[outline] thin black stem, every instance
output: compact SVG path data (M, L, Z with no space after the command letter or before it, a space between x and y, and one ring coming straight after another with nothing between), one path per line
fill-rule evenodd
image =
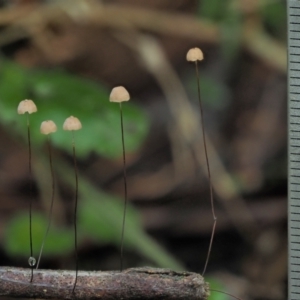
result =
M238 300L242 300L242 299L229 293L222 291L214 289L210 289L210 291L214 292L218 292L229 296L233 298Z
M30 195L29 206L29 230L30 250L30 257L29 261L33 256L33 249L32 230L32 177L31 158L31 144L30 129L29 114L27 114L27 129L28 145L29 165L29 190ZM31 274L30 283L32 282L33 278L33 266L30 265L31 270Z
M77 214L78 194L78 172L76 156L75 145L74 133L72 130L72 138L73 158L74 162L75 180L75 200L74 219L74 234L75 254L75 261L76 267L75 280L73 288L72 293L74 293L76 287L78 274L78 256L77 237Z
M50 139L48 134L47 137L47 144L49 156L49 162L51 174L52 184L52 192L50 208L49 215L48 224L44 237L41 247L39 257L37 263L36 269L38 269L42 254L45 242L49 232L51 224L52 218L53 206L54 202L55 190L55 182L53 166L52 159L52 155L51 144Z
M214 222L213 225L211 237L209 247L205 264L202 274L202 276L204 276L209 260L211 252L214 237L217 220L217 218L215 214L214 204L213 191L210 168L207 149L205 131L204 122L203 111L200 92L200 79L197 61L196 61L195 65L196 69L197 85L198 97L200 110L201 122L203 140L204 148L205 155L207 168L209 184L210 188L210 196L211 208Z
M124 139L124 135L123 120L122 106L120 102L120 110L121 130L122 141L123 157L123 167L124 187L124 197L125 199L124 204L124 208L122 226L121 238L120 255L120 271L124 270L123 269L123 249L124 243L125 223L126 218L127 202L127 184L126 165L125 145Z

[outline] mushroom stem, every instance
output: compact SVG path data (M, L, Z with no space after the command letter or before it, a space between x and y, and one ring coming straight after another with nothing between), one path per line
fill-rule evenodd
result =
M49 156L49 162L51 175L52 181L52 192L50 208L49 215L49 219L47 228L43 239L39 255L37 263L36 269L38 269L42 254L45 242L49 232L51 224L53 208L55 192L55 182L53 166L52 159L52 153L50 137L48 135L47 137L47 144Z
M72 139L73 159L74 163L75 179L75 199L74 218L74 235L75 255L75 262L76 266L75 277L75 281L73 286L72 293L74 293L76 287L78 274L78 257L77 238L77 215L78 195L78 172L76 156L75 144L74 131L72 131Z
M29 190L30 195L29 206L29 231L30 251L30 258L34 257L33 256L33 247L32 228L32 177L31 158L31 142L30 129L29 112L27 115L27 128L28 148L28 155L29 161L28 159L29 165L29 179L30 183ZM32 282L33 278L33 267L35 266L30 266L31 270L31 274L30 283Z
M120 101L120 110L121 130L122 141L123 157L123 167L124 187L124 208L123 215L122 228L121 237L120 256L120 271L124 270L123 269L123 247L124 243L125 223L126 219L127 201L127 184L126 165L125 145L124 139L124 135L123 120L122 105Z
M75 179L75 199L74 220L74 232L75 254L75 262L76 266L75 277L75 281L73 286L72 293L74 293L76 288L78 273L78 258L77 237L77 215L78 193L78 172L76 156L75 141L74 134L74 130L80 130L82 127L82 125L78 118L74 117L75 116L70 116L70 117L66 119L63 125L63 129L68 131L72 131L72 141L73 159L74 163Z
M217 218L215 214L214 203L213 190L211 176L208 154L206 142L205 129L204 123L203 112L202 104L200 92L200 79L197 60L196 59L195 63L197 82L197 87L199 104L201 120L202 133L204 148L205 155L207 168L208 176L210 191L210 196L211 208L214 222L213 224L211 236L207 255L204 268L202 274L202 276L204 276L209 260L211 252L217 222Z

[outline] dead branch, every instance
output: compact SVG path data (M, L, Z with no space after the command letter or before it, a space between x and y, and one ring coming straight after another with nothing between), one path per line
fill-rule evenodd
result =
M64 5L32 5L0 10L0 26L10 25L10 27L2 31L0 37L0 44L1 46L14 41L18 39L27 37L36 38L35 34L44 34L43 27L47 22L71 20L78 24L94 24L95 26L111 28L123 31L127 29L132 29L145 30L155 33L188 38L204 43L217 44L221 39L221 27L217 24L179 13L178 14L156 11L143 8L128 7L119 5L101 5L97 2L93 1L86 1L82 7L82 1L64 1ZM277 41L266 33L261 24L245 21L243 25L242 45L252 54L266 62L271 66L282 72L286 73L286 47L281 43Z
M51 299L55 298L62 299L110 299L110 300L117 299L173 299L206 300L209 295L209 287L201 275L189 272L177 272L166 269L159 269L146 267L127 269L122 272L114 271L100 272L102 271L79 271L76 289L73 295L72 291L75 275L75 271L63 270L35 270L32 284L30 281L30 269L7 267L0 267L0 295L13 297L32 298Z

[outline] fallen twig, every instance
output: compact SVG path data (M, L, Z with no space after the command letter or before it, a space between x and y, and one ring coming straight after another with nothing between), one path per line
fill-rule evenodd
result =
M75 277L75 272L67 270L38 270L34 271L34 278L32 283L29 283L30 273L30 268L26 269L9 267L0 267L0 295L13 297L32 298L51 299L55 298L62 299L92 299L96 300L115 299L166 299L164 300L173 299L206 300L209 295L209 287L201 275L189 272L177 272L167 269L159 269L146 267L127 269L122 272L114 271L79 271L75 293L72 294L73 285Z
M64 1L63 4L19 6L13 9L0 9L0 25L9 27L0 33L0 47L22 38L31 38L36 39L40 36L45 36L45 25L51 23L55 23L66 22L66 20L72 21L78 24L92 24L99 27L124 31L133 29L140 30L145 30L157 34L167 35L188 38L202 43L217 44L220 42L222 35L220 25L209 21L178 13L164 12L137 7L128 7L120 5L101 5L97 2L93 1L86 1L84 6L80 0L79 2L73 0L71 1ZM269 35L262 26L246 21L243 24L242 45L251 53L274 68L284 73L286 72L286 46ZM45 52L49 47L49 39L47 38L45 48L38 44Z

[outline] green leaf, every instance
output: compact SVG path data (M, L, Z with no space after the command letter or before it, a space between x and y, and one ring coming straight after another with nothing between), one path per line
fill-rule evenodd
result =
M279 38L285 42L286 40L287 25L286 20L287 13L286 9L287 7L285 1L274 1L273 3L271 2L264 4L266 5L261 5L261 13L265 24L267 28L271 31L274 36Z
M86 156L93 150L101 155L111 158L121 155L122 148L121 143L120 113L118 104L109 102L109 93L105 88L91 81L73 76L60 70L44 71L32 71L26 70L9 61L2 60L0 68L0 120L8 126L12 126L15 130L23 135L25 140L27 130L26 123L27 115L17 115L17 107L19 102L27 97L33 99L38 108L38 112L29 116L30 122L32 141L35 146L41 145L45 141L45 137L40 133L39 128L42 121L51 119L58 125L58 131L50 136L54 144L70 153L72 149L72 140L71 133L62 130L63 121L71 115L78 117L82 123L83 128L75 133L76 151L79 156ZM127 152L134 151L141 145L149 130L149 122L144 112L132 103L122 104L126 147Z
M50 119L56 122L60 130L51 136L52 141L56 146L71 152L72 139L71 134L60 129L65 119L71 115L78 117L82 121L83 128L75 134L77 155L86 156L93 150L107 157L114 157L121 154L120 116L119 105L108 101L109 97L107 90L90 81L81 79L61 71L32 71L26 70L9 61L2 60L0 71L0 119L2 123L14 129L26 139L26 123L27 115L18 116L16 111L19 102L26 98L32 98L37 106L39 112L29 115L32 140L32 144L36 147L42 144L46 137L40 134L39 128L42 121ZM83 237L92 239L97 243L115 243L119 248L123 211L123 201L117 198L99 191L80 176L79 181L79 243L83 241ZM142 230L142 225L136 211L129 205L126 219L125 246L136 250L159 266L177 269L182 269L182 266ZM138 148L147 134L149 127L148 120L142 110L130 103L124 103L123 110L126 150L133 151ZM6 229L5 249L12 255L21 255L28 256L29 249L28 214L16 215ZM73 250L73 234L71 229L58 229L52 224L44 249L44 254L63 254ZM34 212L32 226L33 230L34 248L35 254L39 251L47 223L47 218ZM74 187L74 176L72 168L67 167L60 163L58 169L61 178L67 181L69 185Z
M211 290L211 294L209 298L211 300L230 300L231 298L230 296L223 293L219 292L218 291L222 291L226 292L225 287L220 281L214 278L210 277L206 277L205 280L206 281L208 282ZM218 290L216 291L212 291L214 290Z
M14 216L6 226L4 242L4 249L9 255L14 256L29 257L29 216L28 212L20 212ZM74 244L72 231L62 228L59 229L52 224L44 246L43 253L44 256L51 256L65 254L73 251ZM33 254L37 260L47 226L47 220L41 213L34 213L32 217Z
M240 11L235 7L231 5L227 7L227 10L222 21L220 25L222 35L221 48L224 60L227 66L227 68L236 64L236 61L239 57L239 53L241 49L242 44L243 28L243 17Z
M120 245L122 224L124 204L122 200L118 198L96 190L86 182L81 182L81 191L82 199L79 210L79 215L80 221L79 228L84 231L83 234L90 237L96 242L101 243L105 242L110 243L114 243L118 248ZM179 270L183 267L168 253L142 230L142 224L138 214L129 204L128 207L126 217L124 241L124 246L138 252L143 256L147 258L156 265L162 267L166 267Z
M112 243L119 247L124 206L121 199L99 191L82 178L80 178L80 197L78 210L79 214L78 233L79 239L79 244L85 241L87 238L93 240L95 244ZM179 270L184 269L179 262L178 262L142 230L142 225L137 212L129 204L128 206L125 231L124 246L136 251L159 267L166 267ZM15 215L6 226L4 244L4 249L9 255L14 256L29 257L29 219L28 212L23 212ZM47 238L45 244L43 252L43 256L64 255L74 251L74 236L73 229L59 228L52 224ZM37 259L47 225L47 220L44 215L34 212L32 218L33 253ZM65 169L64 174L68 173Z
M88 239L94 241L95 244L115 244L119 249L120 245L124 204L124 200L106 193L97 189L81 176L79 176L78 226L78 236L79 246ZM124 247L135 251L152 262L156 266L182 270L183 266L155 241L144 232L138 212L128 203L126 217L124 241ZM28 256L29 250L29 213L24 213L16 214L6 227L5 232L4 248L9 255L16 256ZM73 228L58 228L52 223L44 248L44 255L65 255L74 250L74 235ZM32 225L33 235L34 256L37 258L45 232L47 224L47 217L33 211ZM73 169L60 161L57 166L57 170L62 180L73 188L75 186ZM37 164L45 164L46 160L40 156L35 159Z
M199 13L202 18L207 18L211 20L215 20L216 21L222 19L224 16L224 10L225 12L227 5L228 7L228 1L224 0L223 1L215 0L203 0L198 2L198 9Z
M91 238L97 243L114 243L118 248L120 245L121 232L124 204L123 200L115 196L110 195L97 189L81 176L79 179L79 191L80 195L78 212L79 214L79 227L82 235ZM160 267L166 267L179 270L183 269L182 265L167 252L149 236L144 232L140 218L136 210L130 204L127 206L126 223L124 241L124 246L133 249L138 252L143 256L154 262L154 264ZM62 163L59 164L61 177L69 184L74 186L74 176L73 171Z

